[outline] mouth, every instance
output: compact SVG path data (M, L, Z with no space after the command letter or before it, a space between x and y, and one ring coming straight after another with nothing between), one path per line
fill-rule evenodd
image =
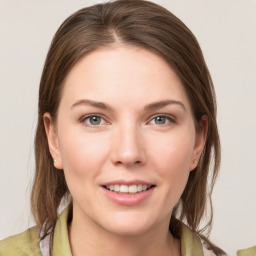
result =
M107 190L122 194L135 194L143 192L151 189L155 187L155 185L137 184L128 185L122 184L112 184L110 185L103 185L103 188Z
M107 183L101 185L101 186L106 197L116 204L127 206L134 206L146 201L147 199L151 198L154 193L156 185L155 184L151 184L144 181L136 180L131 181L118 180Z

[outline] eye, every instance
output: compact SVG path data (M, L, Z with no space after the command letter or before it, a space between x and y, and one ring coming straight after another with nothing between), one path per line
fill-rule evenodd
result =
M166 115L156 115L158 116L154 116L149 123L151 124L160 125L165 125L171 122L174 122L174 118L171 117Z
M86 116L80 120L86 124L86 125L91 126L99 126L105 124L106 122L101 116L95 115L88 115L90 116Z

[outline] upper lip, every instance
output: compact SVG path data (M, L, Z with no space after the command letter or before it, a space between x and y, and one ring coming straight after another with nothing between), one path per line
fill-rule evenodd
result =
M107 182L101 185L103 186L107 186L119 184L120 185L128 185L126 186L135 185L149 185L151 186L155 184L146 181L140 180L128 180L130 181L124 180L116 180L108 182Z

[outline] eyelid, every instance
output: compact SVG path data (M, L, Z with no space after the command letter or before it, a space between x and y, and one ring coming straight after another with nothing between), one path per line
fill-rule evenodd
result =
M101 126L105 124L109 124L109 123L104 116L104 115L96 113L90 113L92 114L83 115L80 119L79 117L79 122L84 124L85 125L89 127L97 127ZM91 117L98 117L103 119L104 120L104 124L94 125L87 124L85 121L89 118Z
M86 125L87 126L91 127L95 127L95 128L106 124L110 124L110 123L104 115L97 113L93 113L84 115L80 118L79 119L79 123L82 123ZM163 113L159 113L157 114L153 114L155 115L151 116L146 120L149 120L145 123L149 124L155 118L160 116L161 117L167 118L171 123L176 123L177 121L175 116L169 114ZM101 118L104 120L104 124L94 125L87 124L85 121L89 118L95 116ZM165 125L167 124L163 124L163 126Z
M175 123L176 123L176 117L172 115L168 114L160 113L156 114L155 114L148 119L149 121L146 122L149 123L155 118L161 116L159 117L164 117L168 119L170 122ZM163 125L165 125L164 123Z

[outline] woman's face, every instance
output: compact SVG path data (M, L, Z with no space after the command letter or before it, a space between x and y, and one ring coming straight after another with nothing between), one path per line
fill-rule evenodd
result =
M50 117L47 113L44 118L51 153L55 160L55 168L63 169L68 187L73 199L73 219L81 222L90 223L106 231L117 234L135 235L142 234L150 230L167 229L173 208L178 201L186 185L190 171L196 167L194 160L198 160L205 142L205 130L207 120L201 123L201 132L196 132L190 105L181 81L167 63L159 56L147 50L129 46L114 46L94 51L81 59L70 72L65 81L63 92L58 112L57 122L54 127L50 121Z

